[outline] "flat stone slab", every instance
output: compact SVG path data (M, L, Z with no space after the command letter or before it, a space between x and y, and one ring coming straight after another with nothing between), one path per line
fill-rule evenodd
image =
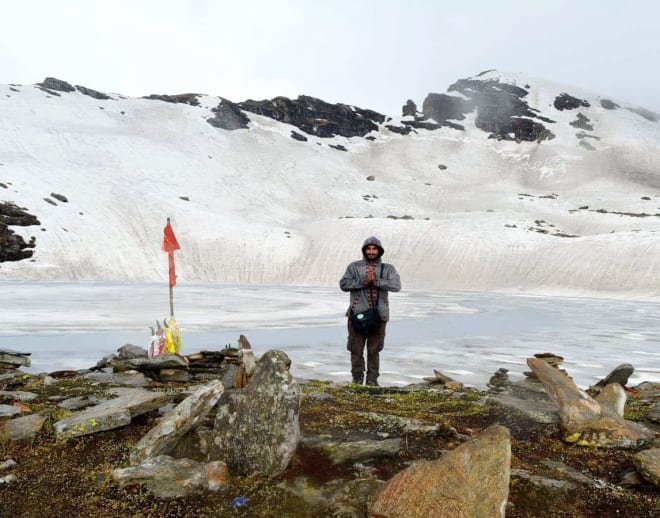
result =
M182 356L175 354L163 354L148 358L137 358L122 360L123 363L133 369L141 371L158 371L162 369L188 369L188 362Z
M0 404L0 418L5 418L9 417L10 418L17 415L19 415L23 412L17 407L12 405Z
M0 401L15 401L28 402L35 399L39 396L34 393L22 391L0 391Z
M25 356L29 356L33 353L29 352L23 352L10 349L2 348L0 348L0 354L8 354Z
M180 438L202 421L216 404L225 390L221 380L215 380L188 397L183 401L171 412L167 415L141 439L130 454L131 465L137 465L149 458L169 453L176 445Z
M0 364L7 364L12 365L17 367L24 366L31 366L30 358L26 356L19 353L14 353L0 352Z
M516 398L512 396L500 395L493 395L488 397L487 401L500 406L513 409L523 414L531 420L538 423L547 424L553 424L559 422L558 406L553 401L539 400L525 400Z
M105 401L95 406L55 423L54 427L58 437L76 437L113 429L129 424L132 418L138 415L157 409L167 403L168 399L166 393L153 392L139 389L135 389L115 399Z
M101 383L106 383L131 387L144 387L149 385L150 381L145 375L140 372L112 372L108 373L104 372L92 372L84 375L84 378L92 380Z
M0 440L5 441L23 442L32 440L42 428L47 417L36 414L25 416L16 418L6 422L4 426L0 430Z
M359 462L380 457L394 457L400 452L402 445L402 440L399 438L380 440L365 440L349 442L342 442L329 440L325 440L319 437L306 437L301 442L304 446L315 449L322 452L326 456L336 465Z

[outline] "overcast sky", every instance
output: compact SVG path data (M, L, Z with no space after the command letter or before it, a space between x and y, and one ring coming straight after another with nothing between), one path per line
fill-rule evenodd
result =
M137 96L159 93L195 92L223 96L235 101L307 94L332 102L342 102L397 115L408 98L420 104L428 92L443 92L454 81L492 68L575 85L614 99L634 103L660 113L659 61L660 51L660 0L450 0L58 0L3 0L0 11L0 83L35 83L52 76L99 90Z

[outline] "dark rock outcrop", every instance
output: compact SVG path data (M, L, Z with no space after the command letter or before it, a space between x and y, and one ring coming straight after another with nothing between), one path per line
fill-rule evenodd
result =
M343 104L331 104L316 98L308 96L300 96L294 100L282 97L259 101L249 100L237 104L241 109L271 118L278 121L296 126L305 133L328 139L337 135L347 137L364 136L371 131L378 130L377 123L382 123L386 120L383 115L377 112Z
M222 129L229 130L246 129L250 120L242 111L237 104L225 99L222 99L219 105L211 111L215 112L215 116L206 120L206 122L215 127Z
M411 100L409 99L406 103L402 108L402 116L416 116L417 114L417 107L415 103Z
M19 235L15 234L13 230L9 229L9 225L22 226L40 225L40 222L36 217L26 212L24 208L20 208L9 202L0 202L0 262L9 261L18 261L32 257L35 246L35 238L32 238L28 243Z
M444 126L460 129L464 127L449 120L464 120L466 114L478 110L475 124L478 128L490 133L490 138L507 140L539 142L554 138L554 134L541 123L555 123L550 119L539 115L539 111L529 106L524 97L528 94L527 90L511 84L501 82L497 79L480 80L476 79L462 79L450 86L447 92L459 92L463 97L446 94L429 93L423 104L423 117L417 117L415 121L403 121L407 125L429 129L434 129Z
M43 89L64 92L72 92L76 90L72 85L65 81L56 78L50 77L46 77L45 80L37 85Z
M578 108L581 106L584 107L590 107L590 103L586 100L582 100L574 97L567 93L563 93L556 97L554 101L554 105L556 109L561 111L566 110L570 110Z
M99 100L107 100L112 98L104 93L80 85L76 85L76 89L83 94Z
M200 104L197 97L201 94L189 93L185 93L183 94L170 95L164 94L153 94L142 97L145 99L156 100L160 100L165 102L174 103L178 103L187 104L193 106L199 106Z
M301 134L292 130L290 135L294 140L298 140L299 141L304 142L308 141L308 138Z
M619 108L619 105L612 101L608 99L601 99L600 102L601 106L605 109L612 110Z
M594 131L594 126L590 122L589 118L582 113L578 113L576 120L569 123L572 126L576 128L585 130L590 131Z

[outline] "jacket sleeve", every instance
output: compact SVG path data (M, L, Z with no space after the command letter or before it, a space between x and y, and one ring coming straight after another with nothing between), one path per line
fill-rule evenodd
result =
M358 277L357 269L352 266L354 265L349 265L346 270L344 276L340 279L339 284L342 291L348 292L348 291L361 289L365 287L364 283L364 279Z
M386 274L384 277L377 280L377 286L381 289L388 291L395 292L399 292L401 289L401 284L400 277L394 266L388 264L386 270Z

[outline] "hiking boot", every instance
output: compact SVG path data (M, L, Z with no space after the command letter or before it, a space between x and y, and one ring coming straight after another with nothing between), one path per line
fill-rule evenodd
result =
M363 385L364 381L364 376L355 376L354 374L352 383L354 384Z
M379 384L374 380L367 380L366 385L366 386L379 387Z

